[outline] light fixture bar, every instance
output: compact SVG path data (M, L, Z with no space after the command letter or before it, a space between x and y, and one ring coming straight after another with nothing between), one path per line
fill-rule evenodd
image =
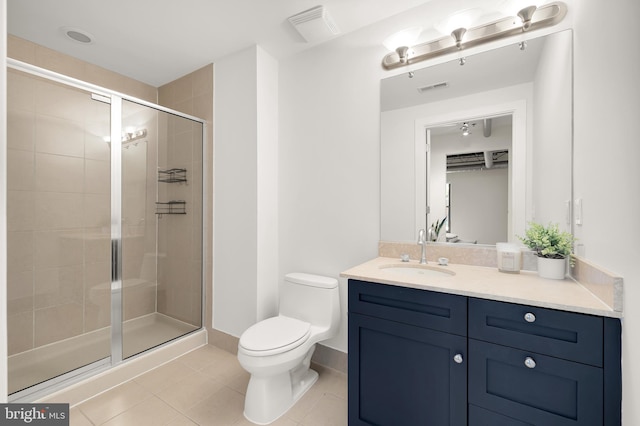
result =
M397 52L391 52L384 57L382 63L383 68L389 70L412 64L447 54L457 52L463 49L480 45L492 41L521 34L539 29L553 26L561 22L567 12L567 5L562 2L555 2L537 8L529 20L523 24L515 17L509 17L487 24L468 29L464 35L464 41L455 39L451 36L446 36L430 42L409 46L413 53L410 57L401 59Z

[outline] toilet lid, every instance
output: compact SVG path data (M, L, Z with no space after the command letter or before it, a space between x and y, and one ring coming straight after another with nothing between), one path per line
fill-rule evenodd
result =
M239 344L244 348L251 351L272 351L279 348L288 350L298 346L304 342L308 337L310 333L310 324L300 320L283 316L277 316L261 321L247 329L241 336Z

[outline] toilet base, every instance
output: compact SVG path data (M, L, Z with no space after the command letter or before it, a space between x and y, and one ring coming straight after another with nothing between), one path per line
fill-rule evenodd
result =
M260 377L252 375L247 390L244 412L244 417L251 422L260 425L267 425L281 417L305 394L318 379L318 372L307 368L306 371L298 372L286 372L278 376Z

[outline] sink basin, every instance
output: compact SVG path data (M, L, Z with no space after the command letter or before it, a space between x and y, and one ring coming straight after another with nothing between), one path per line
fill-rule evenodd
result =
M455 272L443 268L439 268L426 265L416 264L411 264L403 265L393 264L391 265L383 265L379 267L382 271L392 274L420 277L418 276L427 277L443 277L454 276Z

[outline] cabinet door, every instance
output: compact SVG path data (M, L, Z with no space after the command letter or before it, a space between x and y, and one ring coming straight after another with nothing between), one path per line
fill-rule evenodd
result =
M467 417L466 386L467 379L466 338L459 336L359 314L349 313L349 373L348 377L349 393L349 425L407 426L418 425L466 425ZM455 360L456 355L460 355L459 362Z
M603 426L603 369L587 365L494 344L469 339L469 403L538 426Z

